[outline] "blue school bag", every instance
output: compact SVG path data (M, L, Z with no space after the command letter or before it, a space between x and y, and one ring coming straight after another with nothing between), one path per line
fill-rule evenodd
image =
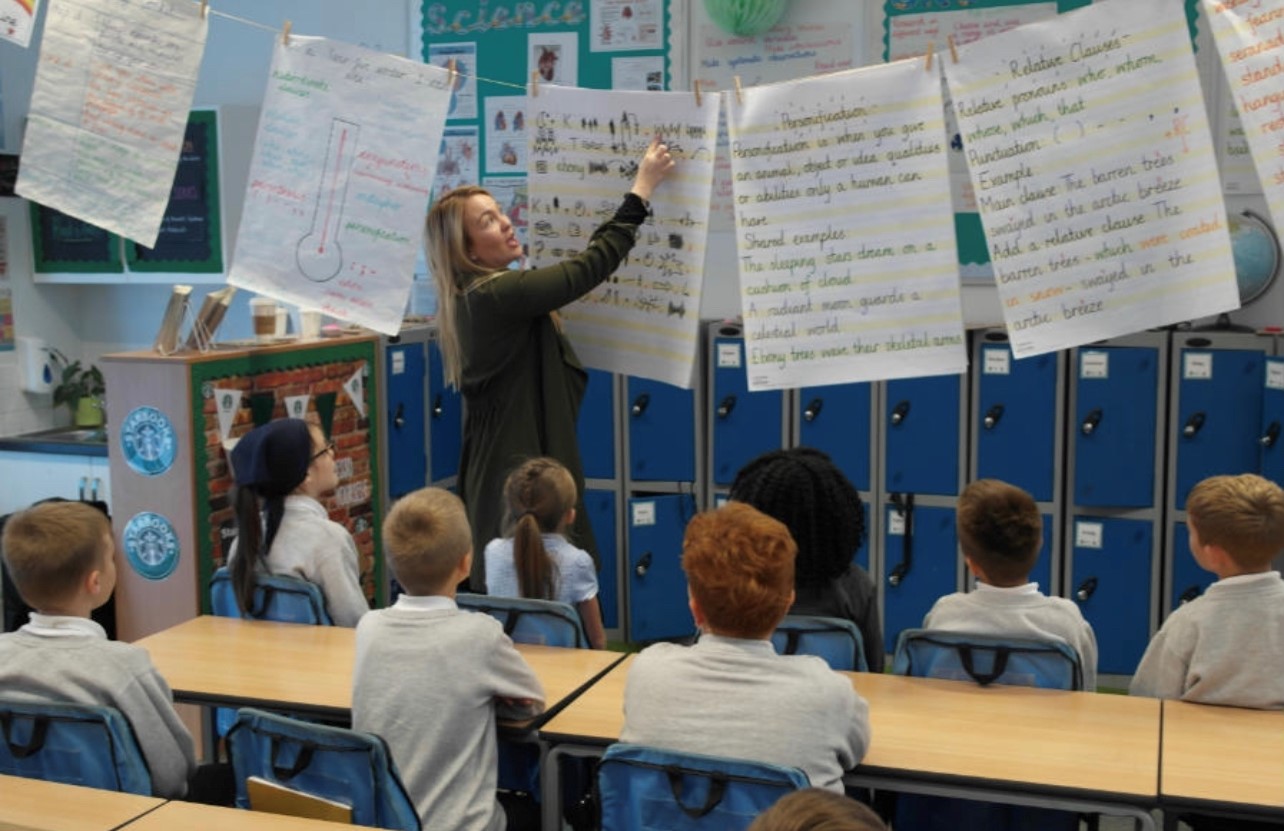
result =
M147 765L128 721L116 708L80 704L0 700L0 774L144 795L152 795L152 781Z

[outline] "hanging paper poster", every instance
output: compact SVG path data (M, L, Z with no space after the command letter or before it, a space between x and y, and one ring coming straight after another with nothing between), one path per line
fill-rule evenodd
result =
M286 46L278 42L271 67L250 170L243 214L228 283L392 335L401 329L433 178L432 160L437 156L450 96L450 75L440 68L331 40L293 35Z
M1254 2L1214 2L1203 0L1203 7L1224 66L1225 74L1257 175L1275 224L1284 226L1284 91L1284 0L1258 0Z
M959 48L959 62L944 62L1013 351L1018 359L1237 308L1238 292L1214 150L1186 20L1164 0L1111 0Z
M29 45L40 3L40 0L0 0L0 39L11 41L25 48Z
M153 248L157 239L179 159L207 34L207 22L198 5L186 0L61 0L48 8L15 191L21 196Z
M594 229L612 216L634 180L637 164L655 135L666 141L678 168L651 196L651 217L640 228L636 246L612 277L578 302L562 309L565 328L585 365L690 388L695 378L702 282L708 227L708 212L719 101L716 95L705 95L699 104L691 93L605 91L540 85L532 104L529 189L530 255L533 266L551 265L581 253Z
M751 391L954 373L966 370L967 357L960 300L939 74L916 59L725 94L730 141L742 313L745 325L746 371Z
M428 62L444 69L454 60L456 73L448 113L449 119L473 119L477 118L476 43L469 43L430 44L427 48Z
M486 158L486 170L488 174L505 173L526 173L526 129L528 109L528 99L524 96L490 96L485 99Z

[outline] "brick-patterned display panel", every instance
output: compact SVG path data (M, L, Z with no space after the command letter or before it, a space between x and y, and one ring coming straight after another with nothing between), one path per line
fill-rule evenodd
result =
M235 439L250 431L257 422L286 417L286 398L309 395L305 420L326 427L335 447L339 486L334 494L323 500L331 518L349 530L358 548L362 586L369 600L382 604L382 563L377 556L379 503L375 425L376 415L372 346L358 344L345 347L321 348L197 364L193 385L195 424L198 521L202 586L207 584L214 570L224 564L228 546L236 531L231 494L233 483L225 449L221 443L215 390L241 390L241 398L228 437ZM365 404L364 417L344 387L357 372L362 373ZM202 611L209 612L208 592L202 592Z

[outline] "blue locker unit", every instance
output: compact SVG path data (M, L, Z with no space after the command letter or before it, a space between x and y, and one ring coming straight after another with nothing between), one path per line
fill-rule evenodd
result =
M1153 537L1156 527L1152 521L1092 516L1074 516L1071 529L1073 563L1070 583L1071 595L1096 634L1099 653L1098 670L1100 674L1133 674L1147 646L1151 631L1152 601L1151 590Z
M959 472L963 453L960 434L964 390L962 376L946 375L886 382L884 406L885 491L941 495L957 495L959 488Z
M680 564L683 537L687 523L696 511L696 500L693 494L665 494L632 497L628 503L627 526L628 550L628 639L634 642L685 637L694 634L695 626L688 604L686 580Z
M873 386L870 382L800 388L798 392L796 417L799 444L816 448L827 453L858 490L868 493L873 485L873 449L871 413Z
M975 374L975 401L972 412L976 459L976 478L999 479L1024 489L1038 502L1050 503L1056 498L1057 446L1060 406L1060 353L1050 353L1017 360L1013 357L1005 334L988 333L979 344L973 367Z
M709 411L707 422L711 456L709 467L712 483L716 486L730 486L739 470L747 463L763 453L781 448L784 444L784 397L780 391L749 392L745 368L743 331L738 323L723 322L710 325L710 345L709 364L712 368L711 388L707 404Z
M1267 358L1265 362L1262 426L1258 441L1260 451L1259 468L1261 475L1284 487L1284 443L1281 439L1284 428L1284 358Z
M397 339L397 343L388 341L384 349L384 402L385 418L384 432L387 452L385 458L389 503L406 494L424 486L427 482L427 436L425 407L426 361L425 340Z
M1030 580L1038 583L1041 592L1049 595L1052 591L1053 581L1052 566L1054 559L1052 555L1054 551L1054 531L1056 527L1053 515L1043 513L1041 517L1042 521L1042 544L1037 561L1030 575Z
M1073 431L1073 477L1070 499L1078 507L1156 508L1155 485L1157 476L1156 441L1160 423L1158 400L1164 354L1157 340L1155 345L1100 345L1076 349L1072 357L1073 419L1068 428Z
M578 418L577 431L584 477L588 479L614 479L616 475L615 451L616 447L616 415L613 373L588 368L588 384Z
M1200 567L1189 550L1189 528L1185 522L1177 522L1172 525L1172 543L1169 549L1172 560L1172 578L1169 589L1169 612L1200 596L1217 579L1216 575Z
M619 559L617 511L618 497L616 490L590 487L585 490L584 501L586 511L597 542L600 561L598 576L599 590L599 600L606 629L619 628Z
M630 478L636 482L694 482L696 478L696 416L694 391L652 380L628 377L626 397Z
M436 483L457 476L462 444L462 395L445 384L440 350L435 338L428 342L428 391L430 419L429 424L429 482Z
M953 593L956 589L961 559L958 552L955 509L940 507L912 507L907 517L894 506L884 506L885 537L883 575L883 625L886 651L889 655L894 651L897 638L903 629L920 627L926 614L939 597Z

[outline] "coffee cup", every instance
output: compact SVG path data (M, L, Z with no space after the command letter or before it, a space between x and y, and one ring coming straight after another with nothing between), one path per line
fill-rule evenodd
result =
M274 300L264 297L253 297L249 300L254 331L257 341L270 341L276 336L278 304Z

